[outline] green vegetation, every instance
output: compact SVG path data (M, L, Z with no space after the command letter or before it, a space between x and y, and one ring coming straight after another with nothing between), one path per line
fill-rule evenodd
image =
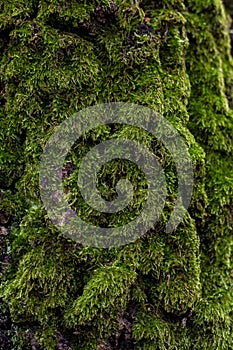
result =
M221 0L154 1L110 0L89 1L39 0L2 0L0 7L0 189L0 250L1 266L0 335L2 342L0 349L30 349L35 345L47 350L67 349L69 345L73 350L110 349L228 350L233 349L232 229L233 175L233 64L229 36L230 16L225 10ZM100 128L85 135L76 142L67 158L67 163L73 166L70 176L64 179L64 184L75 209L93 220L97 217L82 202L76 183L78 168L82 156L97 142L118 136L137 139L159 153L158 157L165 166L168 196L163 216L153 229L136 242L119 248L103 249L85 247L64 237L49 220L39 196L39 162L46 142L56 126L79 110L100 103L114 101L132 102L150 107L168 119L185 139L194 166L195 184L191 205L184 219L175 232L165 234L165 225L174 205L177 195L176 171L170 153L150 135L122 126ZM145 199L141 194L146 188L146 178L133 164L117 161L104 166L98 185L105 199L114 199L116 182L124 175L135 185L136 196L140 204L133 209L138 210ZM133 214L127 209L119 219L120 223L127 223ZM13 259L12 265L5 259L11 255ZM110 219L110 224L117 224L116 219ZM106 224L105 217L101 216L102 224ZM5 228L10 231L5 235Z

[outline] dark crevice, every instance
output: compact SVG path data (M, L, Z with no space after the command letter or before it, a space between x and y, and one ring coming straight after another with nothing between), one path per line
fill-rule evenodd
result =
M116 25L117 21L116 19L118 10L117 5L113 2L111 2L111 7L108 9L104 9L100 6L96 6L94 12L90 16L90 21L85 20L81 22L75 27L72 20L64 21L60 18L58 14L51 14L46 21L46 23L53 28L63 32L75 34L83 39L92 43L96 42L96 38L103 30L107 25Z
M10 35L11 31L15 28L12 26L8 28L0 31L0 39L4 42L8 43L10 39Z
M94 25L90 25L85 21L79 24L79 26L75 27L74 27L72 23L65 23L63 22L58 18L54 15L47 19L46 24L57 30L61 32L74 34L87 41L93 43L95 42L95 38L97 33L95 28Z
M31 20L33 20L37 18L39 10L39 5L40 1L38 0L36 0L34 4L33 3L32 11L30 17Z
M96 6L95 9L94 14L91 15L91 22L92 24L92 20L96 20L100 23L103 24L112 23L110 24L116 23L116 17L118 12L118 8L116 3L112 1L111 0L110 8L106 10L104 9L100 6Z
M233 57L233 19L230 27L229 35L230 33L231 47L231 53Z
M5 106L6 102L6 100L4 96L5 96L5 84L4 82L0 80L0 104L3 108Z
M127 39L123 44L123 47L125 47L129 49L132 48L137 49L142 48L144 44L141 42L139 42L137 35L141 35L142 36L146 35L148 37L152 40L152 37L155 33L153 29L148 26L148 24L142 23L137 27L137 30L129 35Z
M232 0L223 0L224 5L226 9L231 15L232 17L233 15L233 4Z

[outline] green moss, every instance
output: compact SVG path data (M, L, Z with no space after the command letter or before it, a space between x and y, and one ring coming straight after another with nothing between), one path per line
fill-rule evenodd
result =
M233 182L232 175L233 131L232 92L233 62L230 54L229 19L220 0L156 1L51 1L8 2L3 0L0 10L1 86L0 106L0 183L3 196L0 207L10 231L9 245L12 249L14 262L2 282L1 295L10 310L12 319L18 324L18 347L30 348L29 329L45 349L54 350L58 341L57 330L69 340L72 349L100 349L104 347L131 349L164 349L225 350L232 349L232 214ZM76 168L64 182L64 187L69 188L68 198L84 217L91 216L90 210L82 201L77 185L77 176L81 158L97 142L116 137L136 139L155 152L164 166L168 193L163 215L153 229L134 243L119 248L101 249L80 246L62 236L47 217L39 196L39 164L44 145L56 126L77 111L99 102L126 101L150 107L168 119L185 140L194 168L194 191L189 211L175 232L165 234L165 226L177 198L177 176L172 156L153 136L135 128L115 124L115 132L109 127L100 128L85 135L76 142L67 158ZM103 167L98 179L98 186L104 198L113 199L116 193L115 185L119 178L126 176L133 182L137 201L133 208L138 213L145 202L146 186L145 176L132 164L116 161ZM120 219L123 224L133 217L133 210L124 210ZM109 222L116 226L120 221L112 215Z

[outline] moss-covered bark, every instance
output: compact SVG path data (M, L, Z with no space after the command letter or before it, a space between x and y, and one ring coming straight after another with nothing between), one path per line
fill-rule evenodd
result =
M1 147L0 160L1 182L0 222L3 232L7 227L10 233L0 253L4 255L12 253L13 261L7 273L2 268L1 311L9 309L13 323L10 330L10 320L0 333L9 338L0 348L34 349L40 346L45 349L163 349L226 350L233 349L232 305L232 254L233 144L232 140L233 128L232 95L233 91L233 62L230 53L229 27L230 19L220 0L109 1L13 0L2 0L0 7L0 45L1 49L0 74L0 137ZM165 220L169 215L176 198L176 176L171 157L166 150L159 149L160 157L164 160L169 198L163 218L147 235L133 243L119 248L103 249L84 247L63 237L48 219L39 196L39 163L45 142L59 123L81 109L95 104L112 101L127 101L151 107L165 117L175 126L186 142L194 166L195 184L191 206L184 220L173 233L165 234ZM77 142L69 155L69 164L77 165L80 157L95 141L97 135L94 131ZM136 182L144 181L142 174L130 166L119 168L119 164L109 169L106 165L105 172L113 179L127 171ZM113 133L134 138L127 127L116 127L114 132L110 127L102 130L103 139L111 138ZM76 170L65 182L70 188L71 199L78 196L76 181ZM147 144L153 148L155 140L148 137Z

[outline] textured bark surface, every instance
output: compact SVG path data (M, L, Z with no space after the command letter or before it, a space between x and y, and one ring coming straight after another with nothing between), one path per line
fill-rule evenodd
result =
M231 1L225 1L226 10L221 0L138 1L122 0L77 1L45 0L1 0L0 9L0 246L1 271L0 308L0 349L21 349L72 350L110 349L233 350L232 308L233 304L232 286L233 162L233 66L229 32L232 9ZM160 222L145 236L133 243L119 248L103 249L84 247L62 236L48 219L39 195L39 162L47 139L57 125L77 111L95 104L112 101L131 102L148 106L167 118L185 140L194 167L195 183L192 201L187 214L175 232L165 234L165 225L177 197L176 172L171 158L166 149L159 148L159 157L164 161L169 199ZM64 179L71 201L79 196L77 185L77 167L81 157L94 143L99 133L102 140L118 135L130 138L132 133L127 127L116 127L91 132L76 143L68 156ZM110 201L115 179L128 172L129 178L143 185L146 179L131 165L120 166L115 163L103 168L106 174L100 182L100 189L109 188L105 195ZM139 133L138 138L153 148L159 147L154 140ZM120 221L124 223L128 218L126 214ZM88 215L83 205L83 215Z

